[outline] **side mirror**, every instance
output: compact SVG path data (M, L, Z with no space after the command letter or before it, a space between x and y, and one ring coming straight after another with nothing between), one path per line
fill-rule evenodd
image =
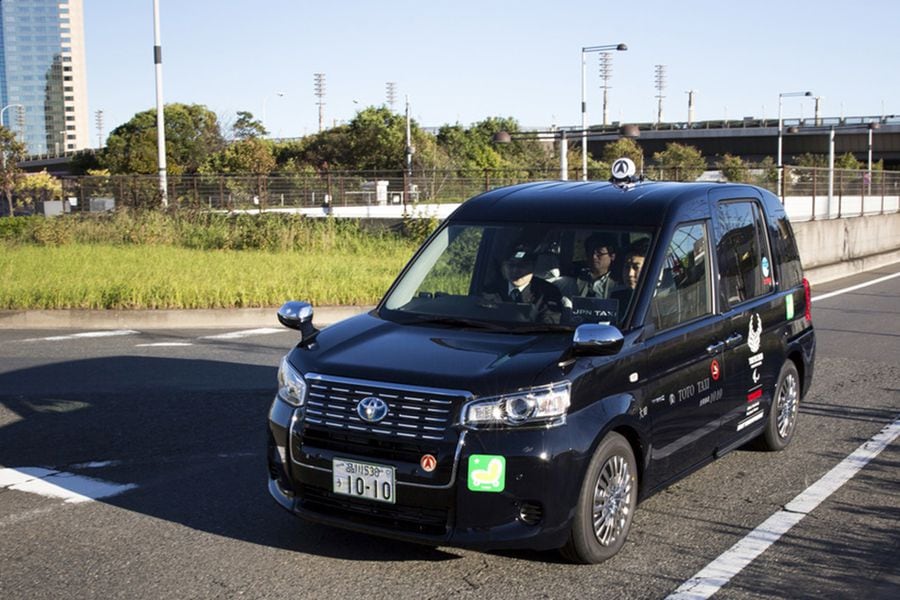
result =
M573 349L577 354L598 355L610 355L618 353L624 344L624 337L621 331L615 326L602 324L582 324L577 327L573 336Z
M279 321L283 326L300 331L305 339L316 332L315 328L312 324L313 315L314 313L313 308L308 302L294 301L289 301L281 306L277 313L277 317Z

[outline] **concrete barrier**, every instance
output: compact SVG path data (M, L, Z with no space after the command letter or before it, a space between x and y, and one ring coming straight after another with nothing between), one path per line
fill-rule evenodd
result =
M820 283L900 261L900 213L836 219L795 222L793 226L807 278L813 283Z

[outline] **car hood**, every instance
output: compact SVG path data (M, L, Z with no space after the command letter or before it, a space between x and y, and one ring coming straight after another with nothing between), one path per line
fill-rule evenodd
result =
M409 385L469 391L477 396L494 395L556 380L563 376L557 363L563 353L571 344L571 334L563 332L528 334L517 334L457 328L440 325L400 324L366 314L352 318L322 330L313 343L298 346L290 356L291 362L303 372Z

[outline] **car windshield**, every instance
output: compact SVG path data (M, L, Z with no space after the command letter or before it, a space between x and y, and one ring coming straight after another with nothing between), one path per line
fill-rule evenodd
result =
M403 322L422 322L505 331L537 331L570 330L581 323L609 323L620 326L636 295L635 291L643 278L643 265L650 247L651 235L647 230L545 224L456 223L443 226L411 263L384 301L379 314L386 319Z

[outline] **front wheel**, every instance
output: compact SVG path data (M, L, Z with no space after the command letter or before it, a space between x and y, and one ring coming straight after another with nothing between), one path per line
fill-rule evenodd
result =
M796 428L800 397L800 390L799 373L793 361L787 360L783 366L778 378L764 433L760 436L758 445L768 451L780 451L787 447L791 441Z
M611 431L602 441L595 452L588 467L582 486L568 542L561 550L564 557L573 562L592 564L603 562L616 554L623 545L628 533L637 501L637 467L634 454L628 441L621 435Z

